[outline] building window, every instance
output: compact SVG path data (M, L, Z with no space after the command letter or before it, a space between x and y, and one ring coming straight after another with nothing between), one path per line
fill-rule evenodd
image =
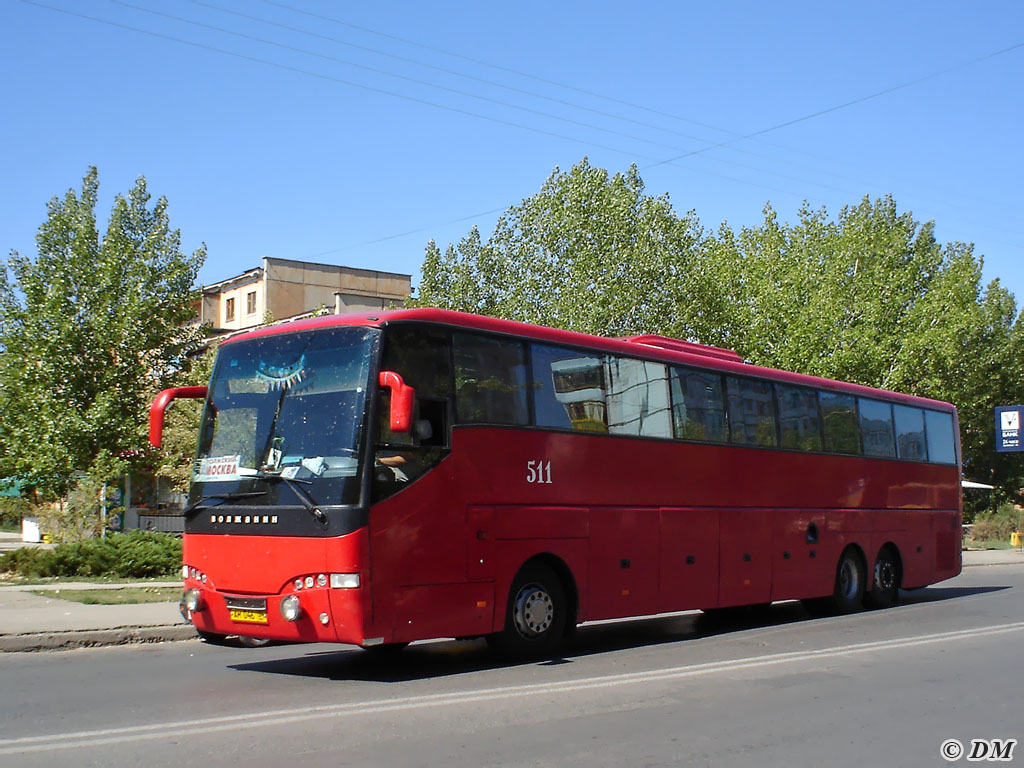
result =
M247 293L247 314L252 315L256 313L256 291L252 291Z
M233 322L235 318L235 298L227 298L225 304L225 322Z

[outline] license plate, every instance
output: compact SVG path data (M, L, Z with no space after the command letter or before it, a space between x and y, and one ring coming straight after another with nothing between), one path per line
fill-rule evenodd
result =
M266 611L259 611L235 609L230 609L229 614L230 620L234 622L246 623L267 624L268 620Z

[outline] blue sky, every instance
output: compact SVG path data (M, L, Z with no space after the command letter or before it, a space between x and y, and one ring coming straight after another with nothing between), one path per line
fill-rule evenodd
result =
M985 279L999 278L1024 301L1024 222L1020 216L1024 101L1024 4L1013 2L679 2L353 3L322 0L123 0L0 0L0 248L34 255L34 236L49 198L79 184L89 165L99 166L104 218L112 198L144 174L154 195L165 195L187 250L206 241L210 254L199 279L210 283L257 265L267 255L417 274L427 240L456 241L475 223L487 237L500 210L533 194L555 167L567 168L587 155L592 164L620 172L636 162L651 194L667 193L679 211L694 209L704 226L757 224L767 201L788 221L804 200L835 215L843 205L889 193L920 220L936 220L939 240L973 242L985 260ZM704 149L670 164L662 161Z

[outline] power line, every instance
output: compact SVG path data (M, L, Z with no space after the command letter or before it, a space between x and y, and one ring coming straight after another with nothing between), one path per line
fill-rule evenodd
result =
M200 49L209 51L303 75L348 86L370 92L389 96L475 118L544 135L614 152L618 154L635 155L621 149L498 118L412 96L391 91L253 56L177 37L52 6L33 0L21 0L23 3L75 17Z
M916 85L962 68L1006 54L1024 47L1024 42L1022 42L932 73L889 87L861 97L789 120L739 137L733 140L719 143L656 163L655 166L670 163L745 139L750 139L828 114Z
M363 84L237 52L224 49L133 26L91 16L29 0L21 0L27 4L91 21L214 52L300 74L380 94L386 95L464 115L557 138L587 145L647 160L654 160L621 149L498 118ZM971 60L871 94L772 126L753 133L740 136L732 141L722 142L648 165L645 169L672 163L685 158L704 153L712 149L755 137L801 122L873 99L942 75L960 68L1005 54L1024 46L1020 43ZM437 87L504 106L519 107L510 104L422 81L339 59L319 54L302 49L209 25L135 6L119 0L114 0L118 4L220 32L362 68L383 74L397 77L433 87ZM715 176L748 185L768 189L788 195L796 193L709 171L689 167L690 171ZM422 229L374 240L366 244L402 237ZM602 129L577 121L568 121L584 127ZM536 110L527 110L536 114L562 119ZM289 8L284 4L263 0L269 4ZM479 217L486 214L477 214L461 220ZM716 162L729 162L716 157ZM796 179L804 183L814 183L800 179ZM477 61L468 57L460 57L468 60ZM734 163L743 167L752 168L742 164ZM628 134L618 134L631 138Z
M672 119L732 135L739 135L734 132L715 126L595 92L468 56L458 53L341 20L330 16L319 14L273 0L263 0L264 3L291 11L295 13L326 21L367 33L452 57L493 69L604 100Z
M121 0L109 0L114 4L175 21L299 53L425 86L551 119L668 149L680 149L679 147L651 140L631 134L564 117L434 83L312 51L308 49L293 46L140 6ZM716 162L765 173L804 184L810 184L835 191L843 191L825 184L722 158L712 158ZM281 25L244 14L238 14L198 0L191 0L195 4L211 8L293 31L304 32L296 28ZM334 42L347 43L320 35L314 35ZM744 183L743 180L722 176L724 178ZM697 171L713 175L719 175L712 171ZM638 155L634 155L641 159L652 159ZM399 57L403 61L415 61ZM442 70L456 75L450 70ZM695 137L699 142L705 140ZM372 50L361 46L355 47Z
M589 140L566 135L399 93L233 51L137 27L51 6L32 0L21 0L25 3L72 16L202 49L349 86L414 102L516 128L626 155L635 160L655 160L656 158ZM276 42L132 5L121 0L110 0L116 4L212 30L337 62L384 74L391 74L384 71ZM710 171L690 167L692 172L716 177L742 184L798 197L803 195L788 190ZM564 118L456 90L399 75L391 75L399 78L477 98L504 106L523 109L529 112L558 119ZM607 130L578 121L566 120L584 127ZM635 138L619 132L610 131L619 135ZM798 178L803 183L815 183Z
M190 0L193 4L263 24L352 48L462 78L553 103L659 131L681 136L695 141L706 142L705 138L632 118L597 109L543 94L445 67L438 66L424 61L396 54L327 35L284 24L264 18L226 8L199 0ZM738 149L735 151L746 152Z
M684 117L501 65L364 26L358 25L332 16L316 13L276 0L262 0L265 4L362 32L492 69L653 114L710 129L735 137L735 141L718 142L645 167L649 168L670 163L715 149L725 149L755 156L764 156L736 146L740 141L751 141L804 156L835 162L835 158L821 156L801 149L764 141L760 137L785 127L884 95L956 70L1009 52L1024 45L1020 43L952 66L911 81L835 106L748 134ZM365 50L488 83L489 81L359 45ZM715 161L752 169L807 183L807 180L729 161L716 156ZM699 141L705 139L640 121L630 121L643 126L666 131ZM819 168L812 169L840 179L863 183L847 175ZM498 83L497 86L541 98L552 99L547 96L517 89ZM807 170L806 165L775 157L771 160ZM579 109L590 108L557 99L553 101ZM600 110L589 110L616 119L628 119ZM827 189L837 189L821 182L808 182ZM199 0L191 1L212 8L218 7ZM249 17L270 24L278 24L256 17ZM343 41L327 38L345 45L356 45ZM279 25L285 28L311 34L285 25Z

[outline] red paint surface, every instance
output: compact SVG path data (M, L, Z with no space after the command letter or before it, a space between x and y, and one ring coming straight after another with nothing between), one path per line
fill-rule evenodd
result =
M580 621L831 594L838 556L848 544L861 548L870 574L877 552L887 543L897 547L903 562L905 587L923 586L959 573L959 487L956 467L526 430L463 428L454 431L452 454L432 472L372 510L369 529L331 540L252 536L185 536L185 563L208 574L211 587L220 593L271 596L269 627L244 627L244 633L294 639L333 639L358 643L378 636L386 642L442 636L471 636L501 629L510 582L526 560L539 555L561 561L571 575L570 591L578 596ZM309 621L289 626L278 618L276 605L296 577L322 572L361 572L364 585L358 590L323 590L323 597L307 592ZM196 625L208 631L239 632L213 598L213 607ZM551 461L552 484L527 483L527 460ZM322 608L332 616L330 630L313 621ZM817 527L818 541L808 542L809 525Z

